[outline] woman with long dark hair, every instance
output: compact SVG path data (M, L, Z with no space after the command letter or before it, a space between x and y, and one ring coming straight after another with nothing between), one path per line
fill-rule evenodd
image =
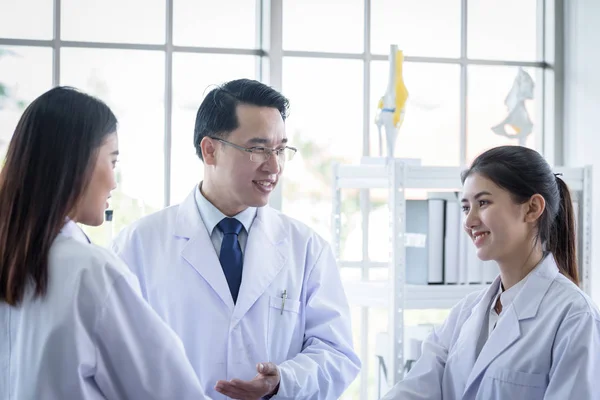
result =
M9 146L5 164L0 174L0 398L9 400L36 399L204 399L202 388L178 338L162 321L141 297L138 282L119 258L107 250L92 244L76 223L93 226L102 224L108 199L115 186L114 170L118 153L117 120L109 107L97 99L71 88L56 87L40 96L27 107L17 126Z
M600 313L588 296L580 290L576 254L574 216L571 196L567 186L560 176L554 173L540 154L533 150L518 146L501 146L480 154L462 175L463 188L462 199L465 232L474 243L480 260L495 260L501 273L488 289L469 295L453 308L447 320L424 341L422 355L408 374L384 399L413 400L422 399L467 400L484 399L488 400L525 399L529 400L600 399L600 391L595 386L600 374Z

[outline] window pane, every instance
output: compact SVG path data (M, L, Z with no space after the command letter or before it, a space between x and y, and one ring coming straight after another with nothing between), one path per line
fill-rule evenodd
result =
M396 157L409 158L420 158L423 165L441 165L445 166L458 165L460 161L459 108L460 94L460 70L459 65L404 62L403 71L404 81L409 94L406 106L405 118L396 140L395 153ZM379 99L385 94L388 78L388 62L378 61L371 64L371 99L370 103L371 117L370 139L372 155L379 155L378 129L374 122ZM385 138L385 132L382 127L382 137ZM386 155L385 145L382 153Z
M469 58L476 59L510 60L521 61L532 61L540 59L537 52L537 0L489 0L487 1L468 1L468 44L467 49Z
M372 0L372 15L371 19L372 33L371 53L389 54L390 44L395 44L409 56L454 57L460 57L461 7L461 0Z
M175 53L173 63L173 106L171 152L171 204L180 203L202 179L203 164L196 154L193 141L195 121L197 110L205 96L214 86L233 79L246 78L256 79L255 67L257 63L257 57L252 56Z
M62 0L61 21L61 40L125 43L158 44L165 42L165 18L166 9L165 0Z
M61 49L61 84L74 86L98 97L110 106L118 118L119 147L120 153L117 174L118 189L114 191L110 201L114 214L114 232L118 231L141 216L159 209L163 206L164 190L164 159L163 155L164 141L164 52L97 49L69 49ZM106 236L102 227L88 230L97 244L105 244Z
M364 0L284 0L283 5L283 46L285 50L321 51L326 52L362 52L364 44Z
M231 48L258 48L257 37L257 7L256 0L174 0L174 44L184 46L220 47Z
M290 145L300 149L294 160L287 164L283 184L283 210L290 215L299 219L308 224L326 239L331 237L330 224L332 205L331 191L332 173L331 162L335 160L343 162L358 162L362 154L363 132L362 124L363 96L363 69L362 62L358 60L341 60L298 58L284 58L283 67L283 92L290 100L290 115L286 125ZM344 215L351 215L357 203L357 193L345 196Z
M39 39L43 40L52 39L53 35L53 0L0 0L0 37L6 38L27 39Z
M52 87L52 50L48 48L28 47L16 47L0 46L0 169L10 140L19 119L26 106L33 100Z
M494 133L491 128L502 123L509 114L505 102L506 97L513 88L517 90L520 86L524 93L528 92L534 96L533 100L528 99L523 101L530 119L533 123L533 132L528 136L524 145L534 148L536 142L535 137L538 133L537 121L535 113L536 103L542 96L541 88L531 89L530 84L528 91L527 79L523 78L522 85L515 84L520 69L515 67L481 66L469 66L468 71L468 98L467 139L467 162L471 161L480 153L492 147L509 144L514 145L520 144L518 139L505 137ZM543 72L538 69L527 68L523 70L528 73L534 81L540 82L535 75ZM514 130L507 126L503 129L510 134L514 134ZM519 99L523 99L523 96L515 96Z

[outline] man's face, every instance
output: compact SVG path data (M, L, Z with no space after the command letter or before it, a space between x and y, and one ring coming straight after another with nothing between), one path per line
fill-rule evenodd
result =
M239 149L214 139L204 138L212 141L215 149L214 154L214 165L211 165L211 181L219 193L221 206L233 213L240 212L249 207L260 207L267 204L271 193L277 184L283 169L285 161L273 154L267 159L259 154L252 154ZM280 113L276 108L247 105L238 105L237 110L238 127L223 139L233 144L246 148L262 147L268 150L281 148L285 147L287 141L284 122Z

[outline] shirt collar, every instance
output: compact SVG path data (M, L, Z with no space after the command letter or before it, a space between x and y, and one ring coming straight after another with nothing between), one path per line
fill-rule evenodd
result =
M74 239L80 242L85 243L91 243L88 237L78 225L72 220L67 218L66 222L62 229L61 228L60 234Z
M516 284L507 290L502 291L502 284L499 285L499 290L498 294L500 297L500 301L502 305L503 310L510 306L524 285L529 275L524 278ZM495 301L494 304L495 306Z
M546 259L549 257L553 260L552 256L550 252L545 251L542 256L542 258L538 264L520 281L512 287L505 291L502 291L502 282L500 281L498 294L496 295L492 304L492 310L496 303L497 297L500 296L500 300L502 304L502 309L507 308L513 302L528 279L530 275L540 269L544 264Z
M195 194L195 198L200 214L209 234L212 235L212 232L220 221L228 216L224 214L209 201L205 197L200 190L202 183L196 187ZM249 232L252 224L257 213L257 207L248 207L248 208L234 216L237 220L241 222L247 232Z

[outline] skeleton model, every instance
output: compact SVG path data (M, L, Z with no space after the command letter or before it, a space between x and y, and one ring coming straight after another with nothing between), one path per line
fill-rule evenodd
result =
M533 130L533 123L530 118L525 105L525 101L533 99L534 95L534 82L530 75L520 67L517 76L510 91L505 100L508 111L507 117L500 123L491 128L493 132L499 135L514 139L518 139L520 145L525 145L527 137ZM510 127L513 132L508 132L506 127Z
M378 109L375 120L378 130L379 140L379 156L383 156L382 126L385 130L385 134L387 147L387 157L393 158L396 139L400 127L404 119L405 107L408 96L408 91L403 81L402 72L402 68L404 59L403 52L398 50L396 45L391 45L389 61L389 77L386 92L379 102Z

